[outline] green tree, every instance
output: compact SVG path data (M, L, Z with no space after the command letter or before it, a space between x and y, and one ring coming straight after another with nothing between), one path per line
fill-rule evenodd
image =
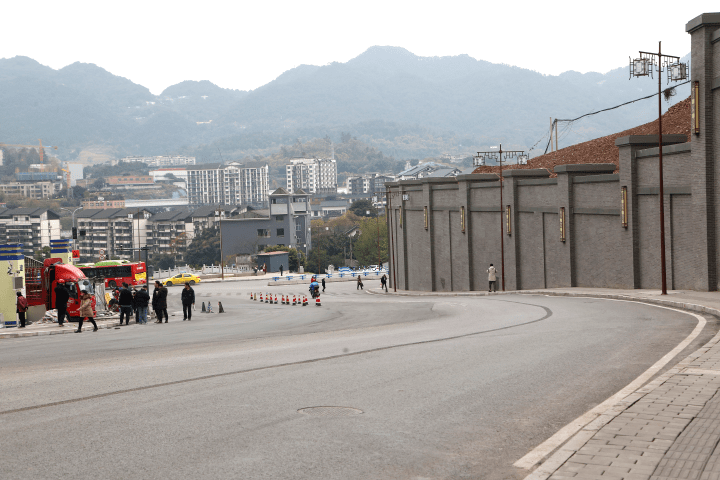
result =
M361 233L356 238L354 242L354 254L360 265L373 265L378 263L378 257L381 264L388 261L388 236L387 225L383 217L372 219L365 219L361 221L360 226ZM379 256L378 253L378 239L379 241Z
M288 271L298 272L301 265L304 269L307 265L307 259L303 252L291 247L276 245L272 246L266 246L264 250L265 252L280 251L284 251L288 252L289 265L288 266Z
M219 233L217 228L208 228L203 230L200 234L195 237L187 249L186 256L186 262L190 265L197 268L203 265L211 265L220 263L220 242Z
M165 254L156 254L151 257L150 261L156 269L163 269L163 270L171 268L176 265L176 260L173 255Z
M50 257L51 250L49 246L46 246L41 249L34 252L33 257L35 260L42 261L47 258L51 258Z
M362 217L376 217L377 213L376 209L373 204L369 199L359 199L352 203L349 210L356 215Z
M313 271L317 269L322 274L330 263L336 267L343 266L346 257L349 253L350 249L350 238L344 233L339 231L327 230L320 228L318 232L329 232L327 233L321 233L313 237L313 247L309 254L308 263L308 268Z

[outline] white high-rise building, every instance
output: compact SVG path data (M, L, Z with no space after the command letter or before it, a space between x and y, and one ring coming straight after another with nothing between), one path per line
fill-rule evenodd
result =
M337 165L335 159L305 158L291 160L291 164L286 166L286 183L288 192L294 192L300 189L307 193L312 194L321 193L319 194L337 193Z
M263 204L267 202L269 190L269 167L266 165L262 167L243 167L242 163L232 162L228 164L203 164L186 167L187 173L187 192L190 205L229 205L252 204Z

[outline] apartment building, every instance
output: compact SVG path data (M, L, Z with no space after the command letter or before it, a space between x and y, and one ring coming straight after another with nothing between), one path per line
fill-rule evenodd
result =
M0 209L0 236L6 239L6 244L23 244L23 253L27 256L32 257L35 251L46 246L50 247L50 240L60 239L60 216L54 211L43 208L18 208L16 209Z
M129 157L125 157L120 160L115 160L111 161L111 165L116 165L120 162L125 162L129 163L136 162L144 163L152 167L162 167L175 166L196 165L196 157L176 156L131 156Z
M187 167L187 192L190 205L234 205L243 204L266 204L269 182L268 177L269 167L247 168L237 162L231 162L227 164L204 164Z
M34 199L49 198L59 193L63 187L63 183L59 181L58 182L46 181L39 181L37 182L12 182L4 184L0 184L0 192L10 195L17 195Z
M183 261L185 256L185 251L192 241L196 234L190 209L183 209L179 210L173 210L156 214L152 216L147 224L147 233L146 231L147 243L151 254L166 254L174 256L177 262Z
M105 178L106 184L111 186L128 185L154 185L154 180L153 176L149 175L125 175L123 176L110 176Z
M133 254L129 249L147 246L147 225L152 213L143 209L126 209L102 209L80 210L76 215L78 231L78 245L82 261L98 261L102 250L107 258L114 258L133 259Z
M125 209L125 199L106 199L103 197L99 197L95 199L87 199L81 201L81 207L84 209L106 209L110 208L117 209Z
M288 192L294 192L298 190L302 190L310 194L332 194L337 193L337 165L335 159L305 158L291 159L291 164L286 166L286 188Z
M307 255L312 248L310 225L311 220L309 199L310 195L301 190L291 194L283 188L279 188L269 196L270 202L269 209L248 211L238 216L223 220L221 228L223 239L223 258L236 255L251 255L259 252L269 245L280 245L298 249Z
M388 175L381 175L376 173L373 173L360 176L349 177L347 181L348 189L348 193L353 195L364 194L370 194L385 193L385 183L395 181L396 177Z

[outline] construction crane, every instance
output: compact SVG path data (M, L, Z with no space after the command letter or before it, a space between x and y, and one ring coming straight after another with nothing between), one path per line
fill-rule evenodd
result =
M40 157L40 164L44 163L44 148L41 139L39 139L39 147L36 145L12 144L0 143L0 148L4 147L15 148L26 148L37 149ZM59 148L56 146L51 146L55 151Z

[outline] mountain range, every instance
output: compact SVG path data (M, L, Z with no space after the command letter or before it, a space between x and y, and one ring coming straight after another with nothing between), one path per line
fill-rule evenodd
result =
M191 154L203 161L251 158L276 152L280 146L326 137L338 143L342 133L348 133L396 159L421 158L447 153L461 156L497 143L542 154L546 144L550 117L572 118L657 92L657 79L629 79L627 66L603 73L566 72L557 76L545 75L523 68L477 60L466 55L443 57L419 57L400 47L373 47L348 62L319 66L303 65L287 71L271 82L252 91L225 90L208 81L185 81L169 87L157 97L144 87L93 64L74 63L56 71L24 56L0 60L0 143L36 143L40 137L44 144L58 146L58 157L72 161L88 148L104 148L117 158L126 155ZM561 146L612 133L652 120L657 116L657 101L645 100L561 127ZM687 96L690 88L685 84L664 108Z

